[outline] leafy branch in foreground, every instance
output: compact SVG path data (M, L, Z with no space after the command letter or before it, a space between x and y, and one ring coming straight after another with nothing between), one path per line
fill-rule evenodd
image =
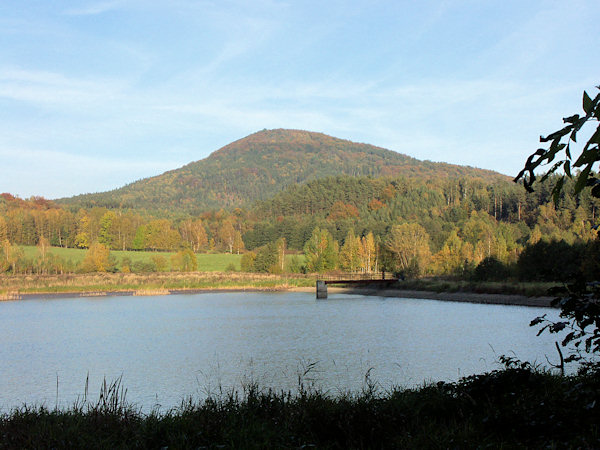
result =
M549 149L540 148L528 157L524 167L515 178L516 182L522 179L525 187L529 192L533 192L533 185L537 179L534 171L540 167L555 162L540 180L541 183L561 168L565 173L559 178L552 192L555 203L557 203L566 177L575 178L572 169L578 169L579 173L575 175L576 180L574 193L578 194L585 186L592 186L592 196L600 198L600 180L594 176L592 171L594 164L600 160L600 123L583 147L581 153L574 162L570 147L577 142L577 136L587 123L600 122L600 92L593 100L584 90L582 103L584 115L576 114L562 119L566 126L544 137L540 135L540 142L545 143L550 142ZM563 158L556 162L553 161L558 158Z
M525 166L513 181L522 179L525 187L530 192L534 191L532 187L536 179L534 171L540 166L551 163L564 152L564 158L554 163L548 172L542 177L541 182L562 168L564 175L560 176L552 191L555 204L558 202L566 177L573 178L572 167L581 170L576 175L575 194L580 193L584 187L591 186L591 195L600 199L600 181L591 169L600 159L600 123L584 146L580 154L574 162L571 153L571 144L577 142L577 135L587 123L600 122L600 94L593 99L584 91L582 104L585 115L581 116L577 114L564 118L565 127L545 137L540 137L540 142L551 142L549 149L539 149L528 157ZM588 283L578 279L573 284L555 288L551 292L558 296L552 304L561 308L560 318L565 320L553 321L547 319L545 315L536 318L529 324L532 326L543 325L538 335L547 330L551 333L568 332L562 341L562 346L572 345L572 352L564 362L584 360L584 355L600 355L600 283L596 281Z
M532 320L529 326L544 325L538 332L538 336L546 330L552 333L568 332L561 342L562 346L573 345L573 352L565 358L565 362L578 361L584 358L584 354L600 353L600 282L585 283L580 282L572 285L554 288L553 292L559 296L552 301L553 306L559 306L561 310L559 317L566 320L554 321L547 319L545 314Z

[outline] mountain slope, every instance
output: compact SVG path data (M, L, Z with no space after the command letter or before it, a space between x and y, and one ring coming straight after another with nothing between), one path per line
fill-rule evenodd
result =
M102 193L81 195L59 201L60 203L87 207L96 206L145 208L152 210L179 210L195 212L213 208L245 206L257 201L269 198L289 185L334 175L370 176L447 177L472 177L507 180L505 176L491 171L462 166L419 160L382 148L335 138L324 134L305 131L277 129L261 131L234 142L216 151L206 158L157 176L140 180L115 190Z

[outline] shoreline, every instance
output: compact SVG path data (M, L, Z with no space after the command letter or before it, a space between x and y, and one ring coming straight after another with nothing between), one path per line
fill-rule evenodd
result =
M471 292L440 292L424 290L417 290L386 288L388 289L348 288L333 288L335 289L340 289L345 293L373 296L404 298L409 298L467 303L491 304L521 306L555 308L550 304L555 297L544 296L538 297L529 297L524 295L512 294L485 293ZM332 293L336 291L332 289Z
M524 295L508 294L467 292L439 292L433 291L396 288L356 288L330 287L328 292L336 294L350 294L370 296L401 298L409 298L429 300L448 301L467 303L494 304L533 307L552 307L550 303L555 298L546 296L538 297L529 297ZM303 292L308 293L315 292L315 287L253 287L241 287L222 287L178 289L95 290L89 291L42 292L34 293L15 293L12 297L1 301L14 301L32 299L74 298L83 298L113 296L149 296L238 292Z

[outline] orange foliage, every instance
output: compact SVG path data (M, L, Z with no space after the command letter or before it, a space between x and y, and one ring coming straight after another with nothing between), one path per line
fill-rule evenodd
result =
M341 202L342 201L337 201L332 207L330 213L327 218L328 220L335 221L341 219L351 218L359 216L359 211L355 206Z
M370 201L368 205L370 210L373 211L383 208L385 205L384 203L377 199L374 199Z

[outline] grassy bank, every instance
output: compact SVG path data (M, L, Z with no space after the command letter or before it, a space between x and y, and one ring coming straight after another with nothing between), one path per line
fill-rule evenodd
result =
M544 296L548 295L548 289L560 283L556 282L521 282L512 280L502 281L481 281L455 280L439 278L422 278L424 279L409 280L401 281L398 285L399 289L441 292L466 292L488 294L501 294L512 295L535 296Z
M302 388L298 395L261 391L257 385L248 386L242 393L231 393L199 402L184 402L181 407L164 413L154 412L146 414L126 403L124 390L118 382L105 388L96 404L81 403L68 410L22 407L0 417L0 448L332 448L336 449L377 448L600 448L600 372L570 377L563 377L531 369L528 365L517 364L509 368L463 379L459 382L430 384L419 389L398 389L381 393L369 382L359 394L331 396L323 392Z
M64 293L93 293L127 291L153 291L166 293L170 290L219 289L261 289L281 290L299 287L314 287L316 275L284 274L280 275L236 272L212 271L197 272L109 273L47 275L0 275L0 299L8 300L17 299L19 294ZM556 283L476 282L433 279L400 281L394 288L399 290L428 291L436 293L455 292L486 294L501 294L530 296L545 296L549 287ZM235 255L209 255L213 256L237 256Z
M284 289L294 287L303 287L314 286L314 278L301 275L284 275L258 274L234 272L191 272L187 273L175 272L157 272L144 274L106 273L49 275L26 275L4 276L0 277L0 294L15 293L24 294L47 293L71 293L133 291L155 291L176 290L211 289Z

